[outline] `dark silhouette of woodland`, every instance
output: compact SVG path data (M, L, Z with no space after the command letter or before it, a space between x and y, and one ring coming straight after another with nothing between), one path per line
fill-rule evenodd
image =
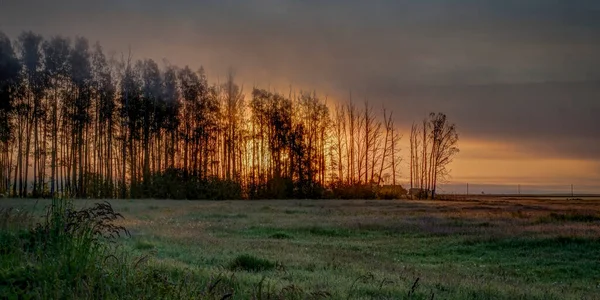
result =
M153 60L133 60L131 55L107 56L98 42L92 46L83 36L72 39L56 36L47 39L32 32L23 32L14 42L0 32L0 194L16 197L143 198L199 199L316 198L396 198L405 192L399 185L400 164L399 133L391 113L383 109L379 116L368 102L358 105L350 101L330 108L314 93L305 92L284 94L256 88L246 95L231 72L223 84L210 84L203 70L167 65L161 67ZM458 149L455 125L449 124L444 114L433 114L420 125L414 125L411 132L410 170L411 186L427 192L419 197L434 196L437 182L448 174L446 167Z

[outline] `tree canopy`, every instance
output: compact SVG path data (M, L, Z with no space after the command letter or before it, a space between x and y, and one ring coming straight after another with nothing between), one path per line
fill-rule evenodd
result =
M210 83L204 70L158 63L150 59L136 60L131 55L107 56L99 42L91 45L85 37L68 38L57 36L47 39L32 32L24 32L14 42L0 32L0 193L17 197L48 197L59 196L105 198L141 198L145 197L187 199L266 198L349 198L382 197L378 192L384 186L398 187L400 172L400 131L394 124L391 112L383 110L380 116L366 100L361 106L351 102L339 103L332 110L315 92L281 93L256 87L245 91L231 70L223 83ZM434 190L436 180L448 173L446 167L458 150L455 126L449 125L444 114L432 114L426 126L427 147L419 158L429 161L428 178ZM399 186L394 197L400 196L402 190Z

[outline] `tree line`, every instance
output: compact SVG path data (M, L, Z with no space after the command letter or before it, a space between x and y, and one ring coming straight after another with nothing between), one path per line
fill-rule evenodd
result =
M393 113L384 109L378 114L367 100L358 105L350 100L331 109L314 92L280 93L255 87L246 95L231 71L223 83L210 83L203 69L194 70L187 66L181 68L166 63L161 67L152 59L134 60L131 55L106 55L99 42L92 45L83 36L73 39L57 36L47 39L33 32L23 32L14 42L0 32L0 194L23 197L160 198L190 199L265 198L357 198L396 197L404 191L399 187L401 134L394 124ZM439 179L447 175L446 167L458 150L456 129L443 114L432 115L421 127L414 125L411 134L410 184L433 191Z

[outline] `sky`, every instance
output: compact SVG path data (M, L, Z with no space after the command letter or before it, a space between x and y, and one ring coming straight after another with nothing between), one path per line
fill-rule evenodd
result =
M578 193L600 193L600 1L592 0L419 0L302 0L204 0L145 0L0 0L0 30L13 38L26 29L45 35L84 36L116 54L131 52L135 58L152 58L160 62L195 68L204 67L211 81L219 81L231 67L242 84L286 91L290 88L315 91L329 102L346 101L351 93L354 101L368 100L375 106L393 110L397 124L408 130L412 121L418 121L431 112L444 112L457 126L460 137L460 152L451 166L452 176L445 185L447 192L462 192L467 182L483 192L516 192L519 184L523 192L569 192L572 183ZM408 147L408 135L404 136L405 152Z

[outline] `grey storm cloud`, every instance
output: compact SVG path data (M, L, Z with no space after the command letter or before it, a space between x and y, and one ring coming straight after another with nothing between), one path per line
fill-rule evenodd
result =
M223 75L230 65L238 71L238 78L248 85L252 84L309 88L336 98L346 98L351 90L358 100L365 98L394 110L401 124L406 125L430 111L444 111L456 122L464 136L479 139L516 142L551 156L600 160L600 1L486 0L441 1L374 0L370 1L344 0L319 1L315 0L208 0L204 1L112 0L101 1L73 0L34 1L0 0L0 30L15 38L22 30L31 30L46 35L85 36L92 40L99 40L107 50L125 51L130 46L136 57L165 58L177 65L204 66L210 74Z

